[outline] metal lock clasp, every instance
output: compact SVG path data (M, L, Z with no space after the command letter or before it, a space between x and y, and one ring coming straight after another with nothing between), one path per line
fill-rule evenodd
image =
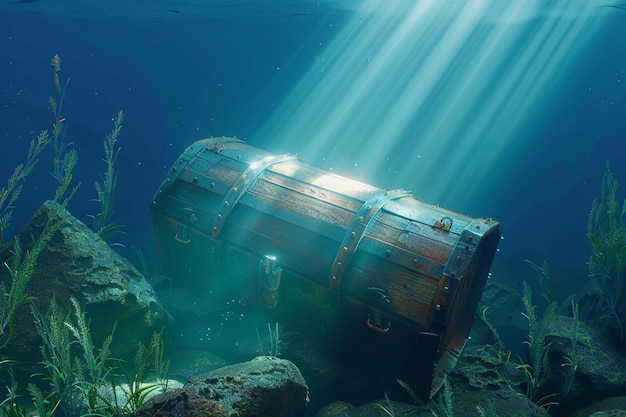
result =
M453 224L453 222L452 218L446 216L435 222L432 227L438 229L442 230L447 232L450 231Z
M278 292L283 269L278 264L276 256L270 255L265 255L263 259L261 260L259 270L259 283L261 299L267 308L275 308L278 303Z
M389 332L391 327L391 322L387 322L386 327L382 327L382 312L380 309L374 310L374 318L373 323L371 319L371 315L368 314L367 327L377 332L385 334Z
M180 243L184 244L188 244L191 242L191 238L188 224L179 223L177 228L177 232L175 236L175 240ZM198 219L194 212L192 208L185 208L184 211L188 211L189 213L188 221L190 224L198 220Z

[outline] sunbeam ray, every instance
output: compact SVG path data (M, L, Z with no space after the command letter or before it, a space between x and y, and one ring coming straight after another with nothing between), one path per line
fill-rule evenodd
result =
M601 19L592 7L572 14L570 1L557 1L547 10L541 1L509 2L482 0L454 4L433 0L394 4L367 2L339 32L286 97L256 136L273 149L295 152L308 161L328 169L337 169L384 187L405 186L427 200L463 209L468 195L488 189L488 175L508 160L513 151L522 152L533 145L532 131L539 106L546 105L576 60L585 43L592 39Z

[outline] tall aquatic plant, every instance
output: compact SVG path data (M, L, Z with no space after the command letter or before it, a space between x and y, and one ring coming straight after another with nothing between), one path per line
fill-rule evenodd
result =
M31 141L26 157L25 162L17 165L8 180L6 187L0 188L0 245L3 241L4 232L11 224L16 202L20 196L23 188L23 183L35 167L39 161L39 155L50 142L48 131L42 131L37 137Z
M26 250L19 236L14 237L12 257L4 262L4 267L9 271L9 280L0 283L0 363L12 363L13 361L4 358L4 349L13 339L17 323L16 316L19 309L34 298L27 291L28 284L36 272L37 259L63 223L62 219L48 215L40 235L31 237L30 249ZM32 171L39 160L38 157L45 147L52 143L48 131L44 131L30 144L25 164L19 164L9 179L6 188L0 189L0 243L2 237L2 233L10 223L15 203L22 190L22 183ZM53 200L65 208L77 188L69 192L77 159L76 153L69 151L60 165L55 165L62 173L56 177L59 182L54 194ZM43 394L35 384L29 384L28 389L33 399L33 404L41 416L52 415L58 404ZM24 412L14 401L0 403L0 411L14 415ZM59 92L58 73L60 62L57 55L53 62L55 69L55 84ZM61 130L57 120L53 127L55 140L59 139ZM9 398L16 392L17 387L12 387L9 391ZM68 345L62 343L64 351L68 351ZM57 103L52 98L50 103Z
M624 304L624 296L626 284L626 228L624 224L624 217L626 213L626 200L620 203L617 197L618 182L613 175L608 161L601 185L601 195L599 200L594 200L588 217L586 238L591 251L591 255L588 263L589 277L594 286L597 297L604 304L617 326L620 340L624 340L624 328L623 324L625 311Z
M105 339L101 347L96 350L92 340L88 321L82 307L75 298L70 298L73 308L73 313L65 313L53 298L47 314L43 315L32 305L32 312L35 319L36 328L42 340L41 352L44 371L40 374L48 384L49 392L45 395L37 389L31 388L31 395L34 399L38 396L47 398L64 410L65 415L93 415L98 397L98 389L108 378L113 361L110 356L110 347L115 326L110 336Z
M78 388L75 384L75 377L80 366L80 361L75 361L72 349L74 344L69 328L64 324L70 320L70 314L63 311L54 297L47 312L43 315L33 304L31 307L36 329L42 341L41 349L44 371L38 374L49 385L49 392L45 394L38 388L35 395L48 398L55 408L60 406L66 414L71 413L73 409L78 408L73 401L80 398Z
M545 298L548 303L552 303L556 301L552 287L552 279L550 274L549 265L545 259L541 266L529 260L525 261L530 264L533 269L539 274L539 278L538 282L540 286L541 290L541 295Z
M567 396L570 391L573 384L576 373L578 369L580 359L580 355L578 351L578 345L580 337L580 325L578 309L578 304L571 300L572 319L572 329L571 344L567 349L567 355L563 357L564 362L561 366L563 367L563 382L561 396L563 397Z
M281 351L281 342L278 322L276 322L273 330L270 323L267 324L268 332L267 342L264 342L264 339L259 332L258 328L255 328L258 340L258 352L261 354L276 357L280 355Z
M139 342L137 351L131 367L119 366L111 372L111 396L110 400L104 396L100 396L101 401L104 405L104 409L108 410L119 416L130 415L141 407L147 399L168 388L166 376L170 361L163 361L164 343L161 332L154 332L149 345ZM123 384L119 385L116 381L116 370L121 370L120 378ZM150 375L154 375L154 381L148 382Z
M528 362L518 364L517 369L521 370L526 382L526 396L537 404L546 407L556 404L548 400L556 394L552 394L539 398L537 398L541 388L547 383L550 377L549 370L549 344L546 339L549 326L554 317L556 310L556 303L551 303L544 312L541 321L537 316L535 307L532 303L532 291L528 283L524 280L523 285L523 293L522 300L525 311L522 315L528 320L528 336L525 342Z
M510 360L511 350L507 349L497 329L493 323L488 319L486 314L489 307L484 307L481 311L480 317L485 324L495 340L494 344L487 345L493 352L496 356L496 358L500 363L500 372L503 377L506 373L506 371Z
M454 393L450 382L447 376L444 376L442 383L443 383L443 391L439 393L436 402L436 406L437 412L433 412L434 417L455 417L455 404Z
M101 177L101 181L96 181L95 186L97 193L96 201L100 204L100 211L97 215L93 216L94 229L103 240L108 240L122 229L124 222L112 222L113 209L115 204L115 193L117 185L118 172L115 168L115 164L120 148L117 143L122 128L123 118L123 112L121 109L114 120L114 126L112 131L106 136L106 140L103 143L105 156L103 160L107 166L104 173Z
M31 249L24 252L21 241L19 237L15 237L13 245L13 255L10 261L5 262L4 265L9 272L10 280L8 283L0 282L0 351L8 344L13 337L16 325L15 316L19 308L30 301L32 298L26 290L27 286L35 272L37 259L61 224L60 220L49 217L40 235L34 239Z
M66 171L63 166L68 162L66 159L72 143L66 143L66 138L67 130L66 119L63 114L63 106L66 95L66 90L70 80L68 77L62 84L59 73L61 72L61 60L59 55L55 54L50 65L53 67L53 79L57 97L49 96L49 105L54 117L52 129L52 139L50 143L54 152L52 176L60 183L64 182Z
M60 228L62 220L48 216L41 234L33 239L31 248L25 252L23 248L23 243L19 237L14 237L13 248L13 255L9 261L3 262L9 273L10 279L8 283L0 282L0 350L8 344L13 336L15 328L15 315L18 309L32 298L25 290L35 271L37 258L47 245L56 231ZM2 233L10 223L15 203L22 190L22 183L32 171L39 160L39 155L48 144L52 144L55 149L59 146L65 150L65 145L59 145L62 141L64 136L63 129L57 120L53 126L53 141L45 130L35 140L31 141L25 164L19 164L9 179L6 188L0 189L0 243ZM65 208L76 191L77 185L69 192L73 177L73 171L77 163L77 156L75 150L70 150L63 158L62 162L54 165L54 170L60 169L59 173L52 173L59 182L54 194L53 200ZM54 77L55 87L60 97L61 104L65 95L65 88L61 86L58 75L60 68L60 59L56 54L52 62L54 69ZM60 105L51 97L50 102L56 117L60 117Z
M71 199L80 184L75 185L68 195L68 190L73 178L73 171L78 162L78 156L76 150L72 148L72 142L67 143L66 140L67 129L66 118L62 113L64 101L66 96L66 90L69 83L69 77L62 84L59 74L61 70L61 60L59 55L55 54L52 60L51 64L53 68L53 80L57 96L56 100L53 95L49 97L49 105L54 117L54 121L52 127L52 137L49 141L54 153L52 175L59 184L54 196L54 201L65 204Z
M62 219L49 215L39 236L33 237L31 248L25 251L21 240L17 235L13 241L13 251L11 259L4 262L10 278L8 282L0 282L0 351L8 344L13 337L16 325L15 316L19 308L33 299L27 292L27 286L36 271L37 260L40 254L47 246L53 236L63 223ZM69 186L72 176L71 172L72 167L64 179L64 183L60 184L55 193L55 197L64 195ZM64 208L73 194L73 191L59 204Z
M169 362L163 360L164 341L161 333L154 332L149 345L139 343L138 350L131 367L121 365L122 361L112 358L110 348L115 330L115 324L111 333L97 350L93 342L90 329L90 324L82 307L76 299L71 298L73 312L65 313L53 299L47 314L41 314L34 306L32 308L37 330L43 341L41 349L44 369L40 374L48 384L45 392L39 387L28 387L35 406L39 402L39 408L43 410L39 415L52 415L49 411L60 407L66 416L131 416L148 398L167 389L166 375ZM156 380L152 382L146 382L153 374ZM45 403L38 400L45 397Z

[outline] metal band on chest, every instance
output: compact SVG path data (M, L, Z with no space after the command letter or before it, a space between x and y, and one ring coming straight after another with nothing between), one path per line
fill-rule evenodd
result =
M243 195L263 171L276 164L291 160L298 158L293 155L274 155L263 159L260 161L250 164L248 168L243 172L240 178L230 189L224 198L212 225L211 234L212 238L217 238L221 232L223 225L235 206Z
M176 161L169 170L167 175L163 182L160 185L152 199L152 204L154 205L158 204L160 196L164 195L168 188L172 186L180 175L187 167L192 159L194 159L199 151L203 148L208 140L201 140L186 148L184 152Z
M470 265L474 258L477 247L481 239L481 219L475 219L467 225L460 235L446 262L444 270L432 299L430 306L428 327L441 326L445 325L449 312L448 312L453 296L464 277L470 272Z
M360 242L372 221L385 204L389 201L401 198L405 196L410 195L409 191L398 189L399 190L381 191L365 202L363 204L354 217L347 229L331 268L330 274L329 285L331 289L339 286L348 268L350 262Z

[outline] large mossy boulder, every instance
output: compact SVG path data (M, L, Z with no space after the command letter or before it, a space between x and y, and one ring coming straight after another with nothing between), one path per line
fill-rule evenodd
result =
M550 372L551 378L550 382L553 392L560 392L564 383L563 364L569 362L573 354L577 368L571 388L565 396L559 399L562 409L570 410L603 398L626 395L626 356L624 352L615 349L603 333L581 321L575 327L573 318L565 316L555 316L550 325L546 339L550 346Z
M308 403L308 387L298 368L290 361L274 357L262 356L247 362L227 366L192 378L182 388L151 399L143 405L141 409L134 413L134 417L164 417L172 415L226 417L234 416L245 417L299 417L305 415Z
M40 236L49 218L60 221L60 226L36 260L36 266L27 286L27 293L34 298L32 303L43 315L47 311L53 298L66 311L72 311L71 298L77 299L90 319L92 337L97 347L112 331L115 323L117 323L112 346L114 354L124 357L135 355L138 341L149 341L152 334L170 324L171 318L157 298L152 287L137 269L115 251L101 238L57 203L47 201L34 215L18 235L24 253L31 248L34 240ZM30 307L26 305L17 310L15 336L5 351L13 357L37 358L40 344ZM0 260L10 266L14 248L11 241L0 247ZM7 268L0 268L0 280L8 284L10 277Z

